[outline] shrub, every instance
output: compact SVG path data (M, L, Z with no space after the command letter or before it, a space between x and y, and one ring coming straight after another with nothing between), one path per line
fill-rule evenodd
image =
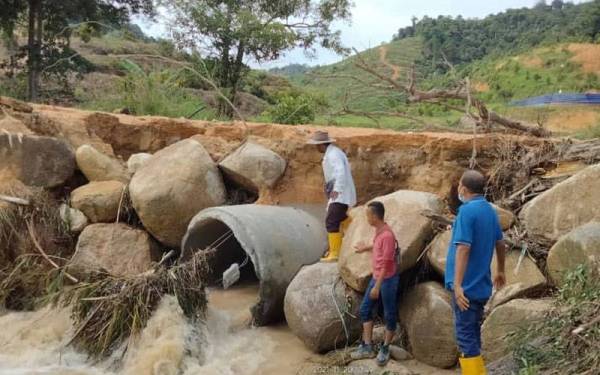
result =
M273 122L277 123L297 125L298 124L305 124L313 122L315 120L318 104L313 96L306 94L288 94L290 93L279 96L275 105L269 110L269 114Z
M120 105L129 109L133 114L140 115L155 115L173 117L178 117L187 116L202 105L201 99L192 96L183 89L180 84L181 79L179 73L168 70L145 72L140 66L129 60L124 60L123 66L127 72L126 76L121 79L120 84L121 100Z

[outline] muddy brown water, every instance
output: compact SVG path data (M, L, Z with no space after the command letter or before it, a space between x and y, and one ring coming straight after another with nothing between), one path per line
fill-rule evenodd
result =
M53 309L49 307L33 312L0 312L0 375L177 375L227 375L232 374L259 375L327 373L317 364L319 356L311 353L284 323L266 327L247 327L250 316L249 307L256 303L258 284L235 285L229 290L211 289L209 295L209 311L206 323L193 326L185 319L175 299L171 297L165 297L139 338L131 345L120 366L116 368L117 356L98 363L88 360L87 356L66 345L73 333L73 327L69 317L69 309ZM416 374L454 374L458 372L435 369L413 360L401 363Z

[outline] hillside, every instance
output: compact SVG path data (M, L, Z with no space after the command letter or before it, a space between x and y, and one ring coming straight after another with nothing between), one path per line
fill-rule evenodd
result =
M457 74L462 77L470 76L477 96L499 112L533 123L542 122L552 130L562 132L581 132L600 124L600 109L592 106L551 106L532 108L511 107L510 102L514 100L551 93L568 92L600 92L600 44L588 43L560 43L536 48L521 54L493 56L457 67ZM360 111L384 111L393 108L408 109L403 107L401 94L391 98L387 92L358 82L373 82L371 76L353 65L355 57L349 57L341 62L313 69L303 74L293 74L290 79L299 86L313 93L324 95L332 105L332 112L341 109L345 100L349 108ZM371 64L377 72L404 82L406 71L412 63L418 64L422 46L420 39L414 37L397 40L362 52L361 57ZM452 125L458 121L460 114L423 106L407 110L435 124ZM429 88L446 84L451 74L432 74L426 75L421 74L417 76L422 87ZM382 117L381 126L395 128L408 126L405 119ZM366 117L346 116L337 120L344 125L348 123L365 125L374 122ZM417 72L421 66L416 65Z
M564 132L585 132L591 127L600 126L600 108L591 105L573 106L548 106L528 108L510 107L510 101L547 94L577 92L600 92L600 44L584 43L566 43L537 48L522 54L497 58L490 58L467 65L461 73L472 77L479 97L489 103L498 110L515 118L535 123L542 122L553 131Z
M534 49L526 53L499 58L489 58L466 66L463 72L470 75L473 79L483 84L480 88L482 99L492 102L502 102L550 93L567 92L589 92L600 89L600 44L582 43L572 43L570 44L559 44Z
M193 114L195 119L213 119L217 97L208 85L182 69L183 64L190 64L194 68L200 70L202 65L201 59L177 50L172 42L165 40L154 40L150 38L135 38L118 31L113 31L106 34L94 37L87 41L75 36L71 38L70 46L86 64L77 74L70 74L65 81L53 79L45 80L44 102L87 109L111 112L125 110L133 114L146 115L162 115L170 117L186 117ZM248 90L241 90L236 103L243 114L247 116L255 116L263 112L267 106L267 102L253 94ZM24 99L26 87L23 76L10 77L0 74L0 94ZM279 79L270 80L262 76L258 84L273 85L274 81L281 85L287 84ZM6 48L0 42L0 62L9 56ZM20 45L24 44L25 40L19 40Z
M316 68L303 74L293 75L291 78L293 82L311 92L324 95L329 101L333 110L340 109L346 103L354 109L364 111L377 111L389 109L400 97L390 97L386 95L382 95L381 90L374 89L361 82L373 82L371 75L357 68L354 64L356 57L351 56L338 63ZM360 53L361 57L380 73L403 82L406 78L407 69L421 53L421 41L417 38L406 38L366 50Z

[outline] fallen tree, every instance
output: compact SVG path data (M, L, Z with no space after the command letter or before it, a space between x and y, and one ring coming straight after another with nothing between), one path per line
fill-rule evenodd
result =
M485 103L472 95L469 78L457 80L451 88L436 88L428 90L420 90L417 85L416 72L414 64L410 67L406 83L384 75L367 62L359 52L355 49L354 65L361 70L369 74L374 80L370 82L355 76L348 76L348 78L356 81L362 85L367 85L378 90L384 90L391 95L399 93L406 97L407 104L427 103L441 106L454 111L465 112L468 117L474 120L477 127L490 131L494 125L503 127L513 131L539 137L549 137L551 132L539 125L535 126L503 116L489 109ZM335 114L351 114L364 116L372 119L382 116L394 116L407 118L415 122L423 122L404 112L394 110L374 112L352 110L345 102L341 111ZM455 102L463 103L462 107Z

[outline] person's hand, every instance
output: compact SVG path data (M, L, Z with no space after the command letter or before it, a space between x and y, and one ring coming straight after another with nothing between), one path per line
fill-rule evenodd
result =
M368 247L365 242L361 242L357 244L354 247L356 253L361 253L366 251Z
M379 297L380 292L378 288L374 287L370 290L369 297L372 300L377 300Z
M339 194L340 193L336 191L332 191L330 194L330 198L335 200L336 199L338 198Z
M457 306L458 306L461 311L466 311L469 307L469 301L464 294L463 288L460 286L455 286L454 289L455 298Z
M494 278L493 284L497 291L501 289L505 286L506 282L506 277L504 272L497 272Z

